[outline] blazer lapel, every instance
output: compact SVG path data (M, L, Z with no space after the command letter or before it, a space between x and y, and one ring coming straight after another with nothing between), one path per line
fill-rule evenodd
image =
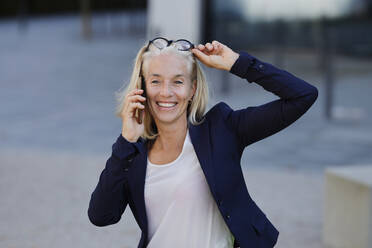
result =
M133 162L132 172L131 176L133 177L132 182L133 184L131 188L133 193L132 197L134 202L134 206L136 207L136 211L139 216L139 224L141 228L147 235L148 227L146 211L144 197L144 187L146 175L147 159L148 152L146 147L147 143L142 140L140 143L136 143L136 148L137 146L140 155L136 156Z
M213 161L211 153L212 149L210 141L210 133L209 122L205 121L201 124L197 125L193 125L189 122L189 132L192 143L196 154L200 164L205 176L210 189L213 195L215 195L215 180L213 166Z

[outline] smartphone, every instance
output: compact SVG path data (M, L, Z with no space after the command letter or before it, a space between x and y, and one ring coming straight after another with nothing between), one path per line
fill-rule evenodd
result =
M137 121L138 124L142 124L143 120L143 115L144 115L143 111L145 110L139 109L137 107L136 111L136 115ZM141 88L143 89L143 93L141 95L144 97L146 97L145 86L145 81L143 76L141 76Z

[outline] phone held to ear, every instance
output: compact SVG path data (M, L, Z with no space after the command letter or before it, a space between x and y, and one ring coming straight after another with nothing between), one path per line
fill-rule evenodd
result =
M143 111L145 110L139 109L137 107L136 112L136 116L137 122L138 124L142 124L143 120L143 115L144 115ZM143 76L141 76L141 88L143 89L143 93L141 95L144 97L146 97L145 86L145 82Z

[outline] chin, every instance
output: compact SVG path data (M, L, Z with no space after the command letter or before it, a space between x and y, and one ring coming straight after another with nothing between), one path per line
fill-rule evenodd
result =
M186 113L187 109L186 109L181 113L180 114L179 109L175 109L177 110L172 112L162 111L155 111L154 115L153 115L155 120L162 123L167 123L167 124L175 122L179 119L183 117L185 115L186 117Z
M175 122L180 118L178 117L160 117L162 118L157 118L158 121L164 123L171 123Z
M161 115L157 115L156 118L157 121L162 123L166 123L168 124L176 122L185 115L183 114L179 114L181 115L175 114L170 115L164 114L159 114ZM186 114L185 117L186 119Z

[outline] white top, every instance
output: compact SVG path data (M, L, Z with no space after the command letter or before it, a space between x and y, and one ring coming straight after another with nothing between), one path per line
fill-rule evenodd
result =
M188 248L192 247L215 248L233 248L233 237L224 221L212 196L190 139L188 130L183 146L182 151L175 161L161 165L153 164L147 158L147 167L145 185L145 203L148 220L149 234L149 239L148 248Z

